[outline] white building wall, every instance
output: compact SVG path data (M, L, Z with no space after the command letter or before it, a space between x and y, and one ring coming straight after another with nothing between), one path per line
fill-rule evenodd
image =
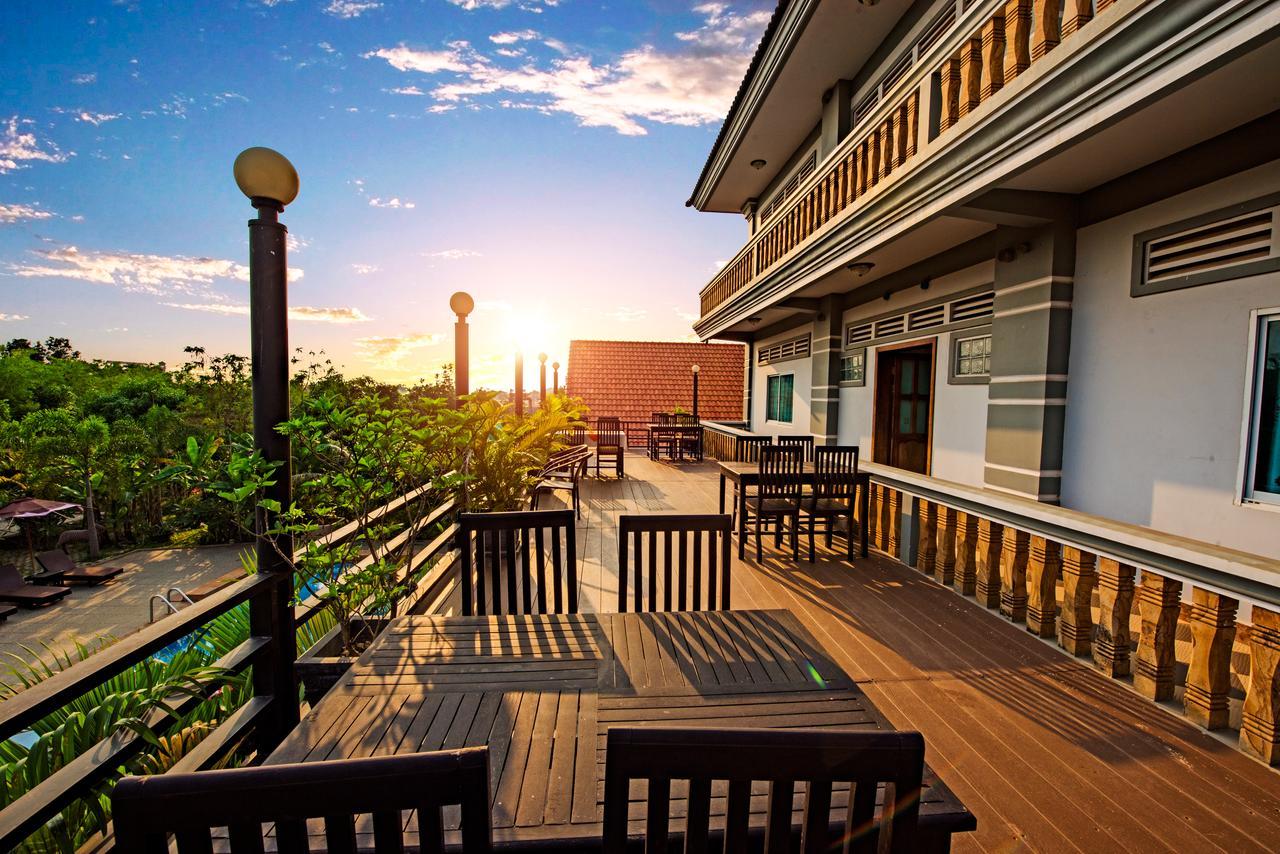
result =
M1245 384L1249 360L1250 310L1280 306L1280 274L1270 274L1135 298L1129 296L1134 234L1280 190L1280 163L1272 163L1079 231L1065 433L1062 503L1067 507L1273 557L1280 557L1280 512L1239 502Z
M952 333L944 332L921 336L920 341L937 338L935 374L932 476L977 486L982 486L986 435L987 385L952 385L948 383ZM990 262L933 280L928 291L913 289L896 293L888 301L878 300L848 310L843 317L846 325L891 312L899 312L941 297L993 283L994 267ZM876 367L876 346L868 348L865 386L840 388L839 440L841 444L858 444L863 459L873 460L873 419ZM894 341L892 346L898 346L909 341Z
M766 365L755 365L752 395L752 414L751 425L754 433L770 435L810 435L811 415L812 357L807 355L803 357ZM767 377L777 374L793 374L793 417L790 424L766 421L767 387ZM813 323L806 323L797 326L784 333L757 342L755 352L774 343L813 333Z

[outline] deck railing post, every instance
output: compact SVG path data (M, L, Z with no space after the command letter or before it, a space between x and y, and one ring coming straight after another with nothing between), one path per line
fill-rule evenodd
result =
M938 582L949 587L954 583L956 562L956 525L957 511L953 508L935 504L936 532L936 540L935 577Z
M977 572L978 518L970 513L960 512L957 517L956 540L956 557L954 583L956 589L961 595L970 596L975 595Z
M1228 692L1230 687L1231 655L1235 634L1235 621L1238 604L1236 599L1197 587L1194 589L1189 621L1193 642L1191 658L1187 673L1184 697L1184 711L1188 718L1207 729L1215 729L1227 726L1229 722Z
M1107 558L1101 558L1098 563L1099 618L1094 629L1093 658L1096 665L1111 677L1126 677L1131 673L1130 650L1130 620L1133 604L1135 567Z
M1174 694L1175 645L1182 587L1182 582L1144 570L1136 593L1140 618L1140 632L1134 668L1134 688L1141 694L1151 699L1161 701L1172 699Z
M1027 575L1028 597L1026 619L1026 629L1041 638L1052 638L1056 635L1057 601L1057 582L1060 570L1060 547L1058 543L1040 536L1031 536L1030 540Z
M1004 531L1003 526L983 517L978 523L975 592L978 601L988 608L997 608L1000 602L1000 557L1002 552Z
M1062 556L1063 598L1058 630L1058 644L1069 653L1078 656L1089 655L1092 649L1093 625L1091 609L1092 595L1096 580L1096 559L1094 555L1074 547L1064 546Z
M1280 613L1254 605L1249 635L1250 651L1250 671L1249 686L1243 709L1240 743L1241 748L1270 765L1280 765Z
M1027 588L1027 573L1030 536L1027 532L1015 529L1006 529L1003 540L1000 562L1000 597L999 612L1012 622L1021 623L1026 619L1028 595Z
M938 507L923 499L917 499L919 527L919 541L916 568L926 575L932 576L935 570L936 562L936 535L937 513Z

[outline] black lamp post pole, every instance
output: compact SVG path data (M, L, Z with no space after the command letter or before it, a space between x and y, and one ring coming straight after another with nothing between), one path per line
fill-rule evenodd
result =
M692 407L693 415L696 419L698 416L698 405L699 383L699 371L693 371L693 398Z
M524 409L523 370L523 356L522 352L517 352L515 358L515 383L514 387L515 399L515 409L517 418L523 417Z
M560 393L559 373L560 363L554 361L552 365L553 369L553 382L554 394L559 395Z
M455 408L461 405L461 398L469 394L469 329L467 317L474 307L474 301L466 292L457 292L450 298L450 308L456 313L455 332L455 360L454 364L455 388L453 404Z
M291 452L289 439L276 429L290 417L287 306L286 227L277 219L284 206L274 200L256 197L251 200L259 215L250 221L250 314L254 445L266 462L279 464L265 496L286 510L291 504ZM276 513L259 508L257 519L257 567L259 575L272 579L271 594L253 598L250 610L250 633L255 636L272 638L272 652L253 667L255 695L273 695L275 711L270 731L262 733L274 745L300 721L294 667L297 655L292 606L293 582L293 542L291 534L266 534L276 523Z
M538 357L540 363L540 367L539 371L540 375L540 408L545 408L547 404L546 401L547 393L547 373L546 368L547 354L541 352Z

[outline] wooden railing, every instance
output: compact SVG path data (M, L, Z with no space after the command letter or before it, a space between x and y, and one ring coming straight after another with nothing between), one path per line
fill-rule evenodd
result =
M1069 654L1089 658L1107 676L1128 681L1137 692L1155 701L1178 701L1187 719L1209 730L1237 730L1240 748L1272 765L1280 765L1280 561L1032 501L872 464L863 464L871 476L869 528L872 545L893 556L910 553L903 545L915 545L915 567L961 595L970 596L1041 638L1053 639ZM904 516L915 518L914 543L904 544ZM1251 612L1246 619L1239 613L1243 601Z
M139 631L0 703L0 740L12 738L55 711L161 651L170 644L208 627L215 619L245 604L251 609L265 604L292 580L255 573L192 606ZM294 624L274 627L251 636L213 665L235 675L255 664L255 695L200 742L172 771L206 770L251 739L262 753L285 735L280 723L297 719L297 684L274 686L262 678L271 671L270 658L293 645L278 643L318 613L320 603L314 597L296 607ZM10 851L78 798L91 797L95 788L119 773L121 766L147 749L147 741L132 732L120 731L86 750L0 811L0 850ZM456 527L449 522L455 506L452 500L442 503L425 517L409 520L397 538L414 538L443 523L443 531L414 554L404 575L408 579L429 560L436 560L407 598L416 612L439 605L448 595L454 564L452 548ZM378 523L405 509L428 489L424 487L397 498L374 511L367 520L346 524L320 541L329 548L345 544L360 535L368 525ZM178 719L165 712L155 712L146 722L155 733L164 734ZM182 698L170 704L177 715L186 714L205 698L196 696ZM305 550L298 550L293 557L300 561Z
M761 444L769 444L772 440L770 436L753 433L746 429L746 422L721 422L705 420L701 422L704 429L704 455L709 458L721 461L754 461L758 459L758 450Z

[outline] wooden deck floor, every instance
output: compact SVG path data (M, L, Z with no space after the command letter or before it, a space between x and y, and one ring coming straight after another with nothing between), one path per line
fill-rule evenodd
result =
M1280 851L1280 775L1095 671L1089 662L1072 658L902 564L878 554L850 563L831 553L797 563L769 549L762 565L734 562L734 608L786 608L795 613L895 726L924 733L930 765L978 817L979 831L955 838L958 850L1017 851ZM579 532L582 610L616 611L617 516L635 512L716 512L718 484L715 463L676 465L652 462L633 452L628 459L626 480L588 480Z

